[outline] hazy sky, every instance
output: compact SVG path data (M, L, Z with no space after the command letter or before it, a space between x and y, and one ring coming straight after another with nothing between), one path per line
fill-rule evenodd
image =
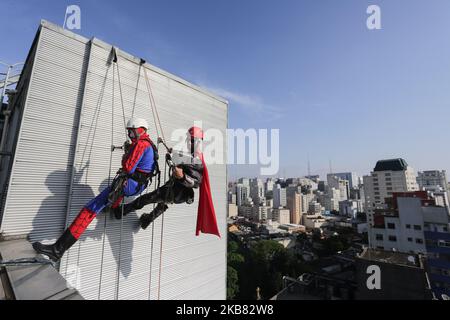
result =
M402 157L417 170L436 169L450 170L449 126L450 106L450 0L419 1L407 0L383 1L348 0L274 1L249 0L111 1L22 1L0 0L1 11L7 13L0 22L3 39L0 45L0 60L11 62L24 61L41 18L62 25L66 6L70 4L80 4L82 12L82 28L78 33L88 37L95 36L138 56L146 58L153 64L197 84L213 89L230 101L229 128L279 128L281 137L281 175L298 176L307 174L307 158L309 154L312 173L326 174L331 158L334 171L355 171L360 175L370 173L378 159ZM380 5L382 30L368 30L366 26L368 4ZM257 168L233 167L229 171L230 175L257 175Z

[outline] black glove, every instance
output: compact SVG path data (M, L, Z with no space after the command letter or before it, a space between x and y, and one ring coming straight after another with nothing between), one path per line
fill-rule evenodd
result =
M123 148L125 154L128 154L130 150L131 146L131 144L127 139L124 143Z

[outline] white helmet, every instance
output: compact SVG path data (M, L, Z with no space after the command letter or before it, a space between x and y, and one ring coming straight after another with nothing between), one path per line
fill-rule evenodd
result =
M142 127L148 130L148 124L146 120L142 118L131 118L127 123L127 128L137 129Z

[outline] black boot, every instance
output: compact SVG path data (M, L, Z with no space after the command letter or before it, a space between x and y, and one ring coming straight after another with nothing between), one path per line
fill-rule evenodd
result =
M53 245L45 245L38 242L33 243L32 245L35 251L39 253L47 256L55 262L59 261L67 249L68 250L77 240L72 234L68 228Z
M143 214L140 218L141 228L145 230L155 219L165 212L168 208L168 206L164 203L159 203L153 210L151 213L147 213Z
M123 205L116 207L118 208L112 208L110 209L112 213L113 213L115 218L119 220L122 219L122 215L124 217L129 213L138 209L132 204L134 203L130 203L128 204Z

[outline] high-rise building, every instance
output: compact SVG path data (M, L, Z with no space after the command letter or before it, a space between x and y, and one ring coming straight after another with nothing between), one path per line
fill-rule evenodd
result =
M272 208L267 206L257 206L259 207L255 207L255 219L259 222L266 221L270 219L272 219Z
M302 194L301 197L301 204L302 210L301 208L301 213L304 214L308 213L310 204L314 199L315 198L314 194L310 193L306 194Z
M302 208L301 199L302 199L300 194L298 193L294 193L294 194L289 196L287 199L287 206L290 211L290 223L295 224L301 224L302 218L302 214L301 212Z
M427 188L432 187L434 190L437 186L438 187L442 188L443 191L448 191L448 183L445 170L440 171L438 170L432 170L428 171L418 172L417 182L421 190L427 190Z
M274 184L275 184L272 178L269 178L265 181L264 185L265 193L270 192L274 191L273 190Z
M359 177L353 172L346 172L344 173L333 173L333 175L342 179L343 180L347 180L349 183L349 187L350 189L357 188L359 184Z
M441 171L437 170L431 170L429 171L418 172L417 182L419 186L420 190L431 191L435 197L438 205L449 206L450 191L445 169Z
M237 197L236 199L236 193L231 191L229 191L228 194L228 203L232 204L236 204Z
M242 206L243 205L248 201L249 195L249 186L242 184L238 184L236 187L236 202L238 206Z
M320 214L322 211L322 205L314 200L309 203L308 215L309 214L313 215Z
M238 184L240 184L248 186L250 185L250 180L247 178L242 178L238 179Z
M326 192L327 193L322 193L318 194L318 200L321 205L328 211L338 211L339 209L339 203L341 200L341 190L333 188L328 188Z
M392 197L394 192L403 192L418 191L419 189L414 171L406 162L404 159L398 159L382 160L378 161L372 173L368 176L364 176L363 180L365 201L365 209L367 216L369 225L374 223L373 216L374 210L378 208L382 209L385 203L385 199Z
M260 179L255 178L250 180L250 196L255 204L258 205L265 202L265 198L264 185Z
M347 200L339 202L339 214L350 218L356 218L358 212L363 212L362 200Z
M275 185L273 192L273 207L276 208L282 207L286 207L287 203L286 193L286 189L281 187L278 183L277 185Z
M350 194L349 181L341 178L337 176L334 174L328 174L327 176L328 190L334 189L339 190L340 194L338 198L336 199L339 201L343 201L348 199Z

